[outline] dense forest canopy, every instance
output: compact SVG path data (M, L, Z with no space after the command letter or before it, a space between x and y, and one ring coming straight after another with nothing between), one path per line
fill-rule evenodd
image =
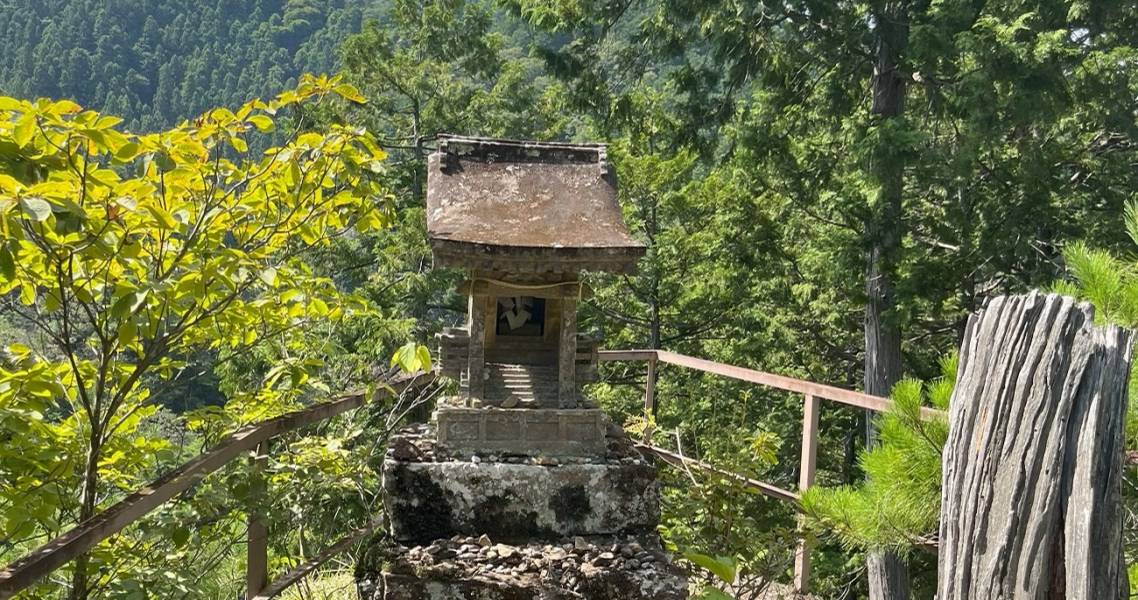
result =
M345 304L335 318L311 319L286 334L180 346L168 369L131 383L137 418L100 448L114 457L90 474L93 451L70 384L50 388L34 405L0 405L1 436L21 435L31 459L2 464L0 561L8 561L208 446L235 426L372 382L373 366L463 320L467 301L454 291L463 274L433 269L424 231L425 162L436 132L608 143L626 220L648 250L635 276L591 276L580 329L602 335L607 348L659 348L886 395L894 392L903 411L876 421L849 407L822 411L818 484L840 490L808 499L821 529L813 584L820 597L901 598L894 584L930 598L936 566L911 543L935 532L941 423L930 436L910 419L922 402L943 406L951 390L951 364L966 318L994 295L1053 287L1094 300L1105 319L1136 323L1133 251L1138 235L1138 9L1131 4L1058 0L832 1L822 0L220 0L205 3L164 0L0 0L0 96L68 99L126 122L94 121L98 131L162 131L220 105L235 110L251 97L288 98L263 135L208 146L217 160L247 156L311 133L365 127L386 159L366 165L378 177L372 202L383 208L383 229L306 243L294 271ZM136 597L232 597L247 483L243 469L233 466L92 555L92 564L113 566L119 577L92 581L105 592ZM403 412L376 405L306 437L287 438L267 471L281 495L267 508L278 562L312 550L376 508L376 478L384 437ZM658 371L656 430L687 453L788 488L798 480L801 399L679 369ZM738 599L788 577L796 515L791 507L722 482L666 474L664 537L680 552L719 557L732 565ZM22 344L4 358L5 378L66 357L19 314L53 301L20 288L6 295L0 342ZM617 421L642 428L643 366L611 366L591 392ZM0 121L0 174L31 178L28 123ZM289 95L306 72L341 71L344 101L297 103ZM1132 468L1126 486L1128 565L1138 564L1138 482ZM140 151L106 132L104 159L123 171ZM73 585L63 574L27 597L48 597ZM1138 451L1138 402L1132 402L1129 449ZM180 227L186 216L175 214L146 221L153 227ZM234 122L223 112L208 112L199 123ZM34 203L26 218L47 220L44 206ZM100 336L83 328L71 334L89 344ZM187 166L208 171L202 156L186 156ZM32 452L39 446L60 448L58 458ZM884 447L870 450L878 426ZM69 120L71 105L51 105ZM26 434L26 414L41 417ZM855 505L861 517L835 514ZM877 487L860 487L874 473Z
M339 46L346 37L360 29L366 15L373 15L384 3L363 3L340 0L230 0L221 2L54 0L13 0L0 6L0 91L12 96L65 98L128 118L130 129L153 130L193 116L215 106L234 106L251 97L271 95L296 84L299 74L334 71Z

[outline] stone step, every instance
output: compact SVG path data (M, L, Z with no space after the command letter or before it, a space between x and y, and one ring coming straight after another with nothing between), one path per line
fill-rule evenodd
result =
M521 393L523 392L532 395L534 390L533 386L527 383L509 382L488 382L486 388L517 393Z
M536 401L536 398L534 394L521 392L511 392L503 390L497 390L492 394L496 400L515 399L519 401L524 400L531 400ZM504 406L501 408L511 408L508 406Z
M492 382L511 383L534 386L536 384L552 383L556 382L556 378L546 377L514 376L503 376L491 374L486 381Z
M519 391L497 390L492 390L492 395L497 399L503 400L508 398L522 400L535 400L535 394Z
M495 377L491 376L488 382L503 385L509 385L533 387L535 384L535 380L527 377ZM537 384L545 383L541 380L537 380Z
M485 390L486 403L490 405L500 405L504 402L531 403L557 405L558 373L557 368L549 366L493 363L488 363L486 367L487 376Z

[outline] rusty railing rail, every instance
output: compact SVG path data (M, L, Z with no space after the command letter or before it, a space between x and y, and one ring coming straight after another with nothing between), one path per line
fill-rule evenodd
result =
M249 600L269 600L281 594L289 587L295 584L333 557L350 548L381 528L383 523L383 519L376 519L365 527L357 529L333 544L313 558L298 565L287 572L271 583L263 587L260 591L249 597Z
M364 393L344 395L336 400L317 404L242 428L227 436L206 453L196 457L0 570L0 600L9 598L91 549L97 544L137 521L193 485L206 475L255 450L252 459L255 469L262 465L271 439L280 435L330 418L360 407L367 401ZM267 569L267 538L257 510L250 510L246 599L265 599L276 595L362 536L359 532L340 541L318 556L320 563L306 563L270 584ZM437 375L432 372L398 377L382 386L376 394L397 396L405 391L421 388L435 381Z
M271 438L330 418L362 406L367 400L363 394L351 394L242 428L229 435L206 453L195 458L0 570L0 600L9 598L182 493L206 475L242 456L250 456L254 469L260 468L268 453ZM797 503L801 492L814 484L818 438L819 398L874 411L886 411L892 403L887 399L841 388L711 361L662 350L602 350L597 353L599 361L646 361L648 373L644 399L645 414L654 416L658 407L655 396L655 381L659 363L670 364L803 395L804 401L803 436L798 493L734 473L651 444L652 429L647 427L638 448L674 465L694 468L726 477L778 500ZM267 538L257 510L251 506L247 550L246 599L265 600L276 596L318 567L377 529L378 521L353 532L308 561L269 583L267 564ZM808 590L810 542L803 538L796 549L795 586L801 592ZM379 392L395 395L433 383L435 372L402 377ZM944 412L923 407L922 418L945 417Z
M837 387L732 365L725 364L662 350L603 350L598 352L598 359L603 362L622 361L643 361L647 363L648 375L644 398L645 416L655 416L658 406L655 396L655 375L660 362L803 395L803 420L798 492L793 492L716 467L705 462L677 454L651 443L652 428L646 427L641 444L636 444L639 450L650 453L675 466L692 467L731 479L772 498L797 504L801 492L814 485L816 472L819 420L821 399L879 412L889 409L893 405L889 399ZM798 593L808 593L811 564L810 559L811 542L802 535L796 548L794 570L794 587ZM946 412L924 406L921 410L922 419L947 418Z

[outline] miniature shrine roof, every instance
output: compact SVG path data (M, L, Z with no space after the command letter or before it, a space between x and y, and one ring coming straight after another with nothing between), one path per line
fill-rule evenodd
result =
M444 265L507 272L570 272L580 270L631 272L646 248L631 235L623 219L617 197L615 178L606 160L606 146L598 144L572 144L519 141L439 135L437 151L428 158L427 213L428 235L437 261Z

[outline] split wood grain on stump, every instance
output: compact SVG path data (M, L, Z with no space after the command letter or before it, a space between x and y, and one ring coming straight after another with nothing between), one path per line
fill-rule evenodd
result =
M1037 294L996 298L969 320L961 350L957 381L951 404L950 429L944 457L938 588L938 598L1001 599L1046 599L1064 598L1125 599L1128 587L1122 549L1121 485L1127 388L1131 357L1132 332L1112 326L1095 327L1092 307L1067 297Z

